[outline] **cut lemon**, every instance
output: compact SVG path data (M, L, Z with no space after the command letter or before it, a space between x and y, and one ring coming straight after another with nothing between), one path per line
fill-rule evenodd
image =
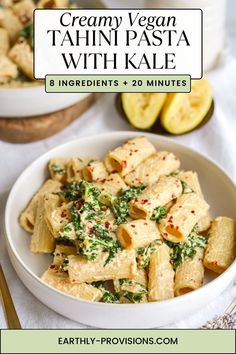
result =
M200 80L196 80L192 81L192 88L190 93L174 93L168 94L168 96L162 111L160 120L163 127L169 132L173 134L182 134L190 131L197 127L201 123L208 113L211 108L213 99L212 96L212 89L208 80L204 78Z
M167 95L166 93L121 93L121 101L123 112L130 123L136 128L145 130L151 128L154 124L158 118L160 112L166 99Z

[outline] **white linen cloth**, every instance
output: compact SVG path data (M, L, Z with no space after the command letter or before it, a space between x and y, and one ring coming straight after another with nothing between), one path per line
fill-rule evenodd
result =
M3 232L5 202L9 191L15 180L28 164L53 147L76 138L104 132L133 129L120 117L115 108L113 94L104 94L97 103L93 106L81 117L62 132L45 140L25 145L14 145L0 141L0 260L23 328L86 328L85 326L65 318L51 310L40 302L26 289L17 276L9 260L6 249ZM211 72L208 76L214 88L215 111L213 118L204 126L200 129L186 135L171 138L195 149L217 161L229 174L236 182L236 165L235 161L236 151L236 121L235 117L236 107L235 93L236 89L236 61L225 55L217 69ZM213 302L192 316L177 323L167 326L167 328L197 328L223 311L236 295L236 286L232 286ZM2 307L0 305L0 328L6 328Z

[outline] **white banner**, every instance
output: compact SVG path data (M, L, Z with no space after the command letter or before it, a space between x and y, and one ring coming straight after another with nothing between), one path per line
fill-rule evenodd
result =
M172 75L190 74L192 78L201 78L202 74L202 11L198 9L111 9L88 10L82 9L59 9L48 10L36 9L34 16L34 46L35 50L34 65L35 78L42 79L48 74L71 75L161 75L165 74Z

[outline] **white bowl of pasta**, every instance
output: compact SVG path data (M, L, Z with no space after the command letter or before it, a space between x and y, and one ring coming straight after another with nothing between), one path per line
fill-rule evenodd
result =
M0 100L1 104L0 113L0 117L9 118L17 118L37 116L47 114L61 110L71 106L82 100L88 96L88 93L46 93L43 85L17 85L19 86L5 87L0 87Z
M143 134L135 132L115 132L76 140L53 149L33 162L21 175L13 186L6 205L5 224L7 246L10 258L19 277L30 291L43 303L57 312L73 320L89 325L104 328L149 328L167 325L191 315L217 297L232 281L236 271L234 257L236 196L234 183L217 164L200 154L170 139L151 134ZM49 161L50 180L44 183L49 177L47 166ZM89 156L97 156L92 159L80 159ZM224 199L220 194L224 187ZM220 243L221 251L215 246ZM39 194L35 194L43 184ZM177 208L185 211L176 212Z

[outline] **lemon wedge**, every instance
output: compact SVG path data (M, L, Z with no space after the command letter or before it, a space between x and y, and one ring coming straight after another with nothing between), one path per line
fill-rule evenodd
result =
M143 130L150 129L154 124L158 118L158 117L166 99L167 95L166 93L121 93L121 102L123 111L125 115L128 120L135 128Z
M190 93L173 93L169 94L164 105L163 109L161 113L160 121L162 125L169 133L177 135L178 134L183 134L192 130L198 126L203 120L207 115L212 105L213 100L212 93L212 89L209 81L205 78L201 79L192 81L192 88Z

